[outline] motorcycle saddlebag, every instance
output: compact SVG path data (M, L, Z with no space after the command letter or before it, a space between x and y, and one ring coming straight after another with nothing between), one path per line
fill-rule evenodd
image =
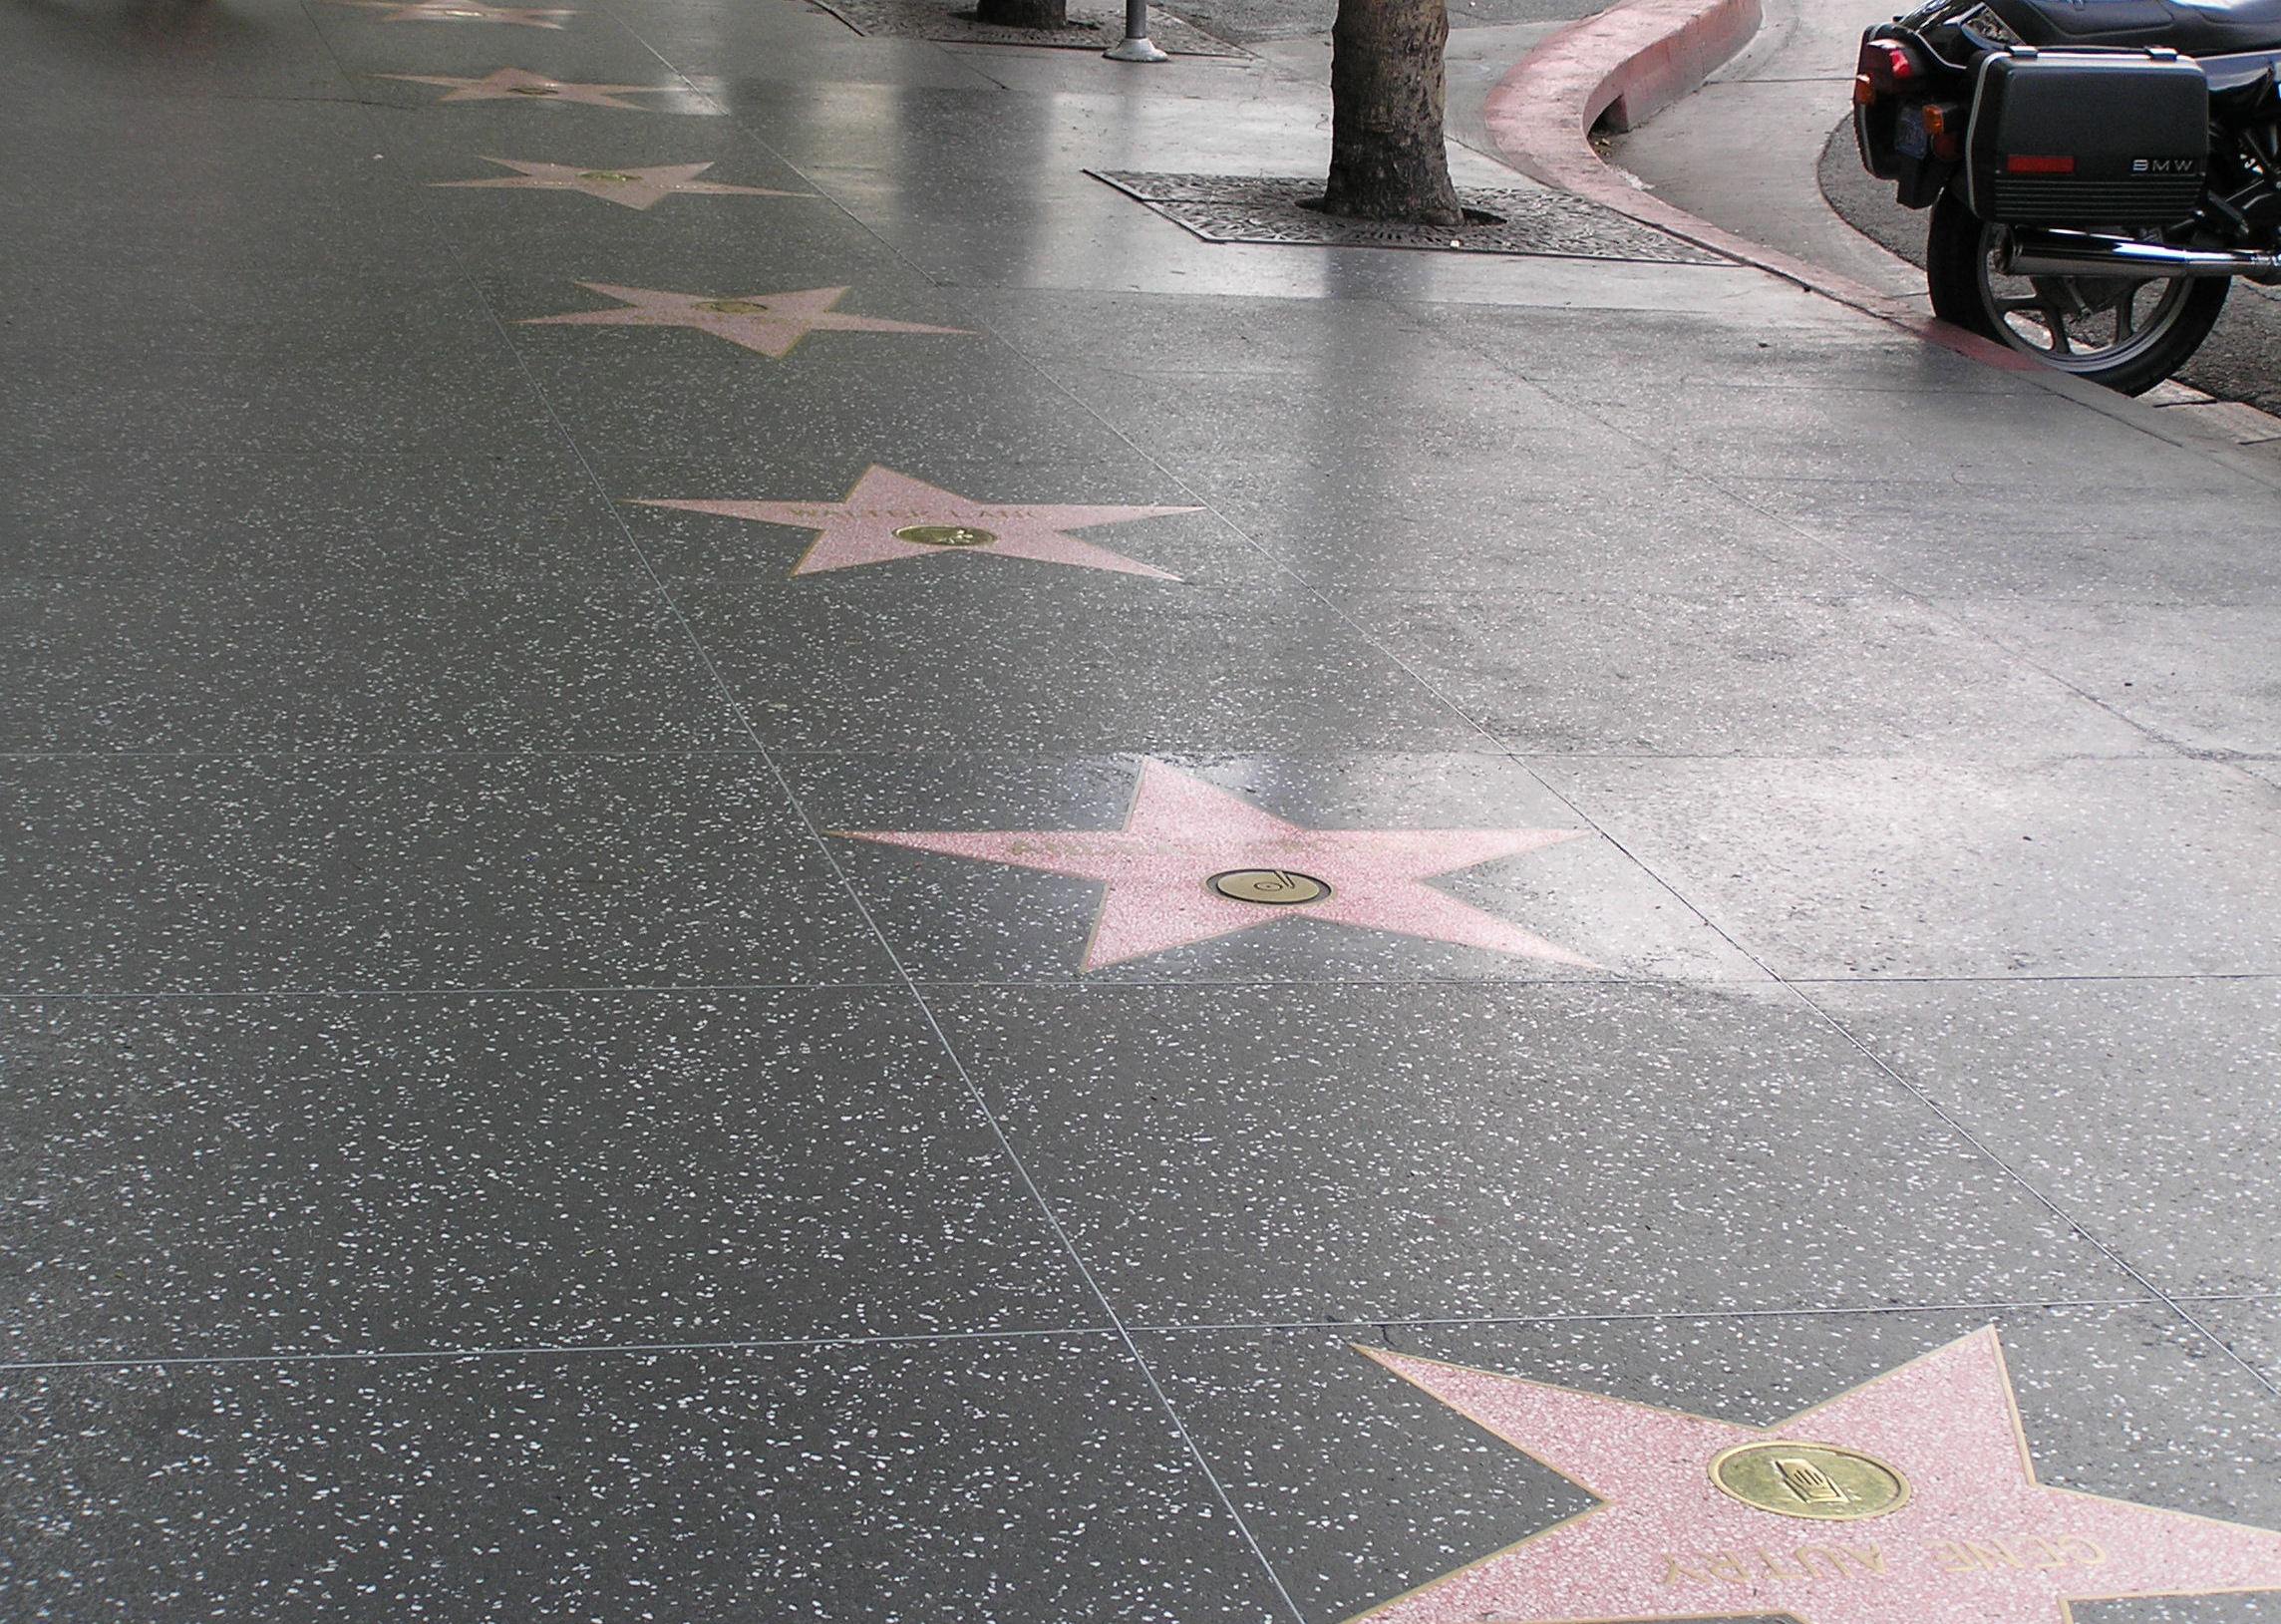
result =
M1975 214L1993 223L2091 228L2168 225L2192 216L2202 193L2208 142L2208 84L2198 64L2165 51L2052 52L2020 47L1981 60L1967 133L1968 199Z

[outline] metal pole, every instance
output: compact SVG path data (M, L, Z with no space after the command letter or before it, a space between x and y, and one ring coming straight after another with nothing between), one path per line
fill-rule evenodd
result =
M1127 0L1125 29L1126 37L1120 45L1105 52L1106 58L1113 61L1137 63L1162 63L1169 60L1169 56L1153 44L1147 36L1147 0Z

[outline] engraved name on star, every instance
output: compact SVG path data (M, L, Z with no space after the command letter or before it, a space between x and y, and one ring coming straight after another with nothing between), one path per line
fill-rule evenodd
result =
M692 327L772 358L782 358L812 331L837 331L906 334L964 334L964 330L852 315L832 308L850 289L841 287L723 297L580 282L576 285L620 301L623 308L523 318L525 324Z
M685 85L626 85L565 82L517 68L502 68L480 78L426 75L384 74L373 76L446 88L449 93L438 100L445 103L491 100L555 101L631 111L687 113L708 116L718 115L722 110L694 99ZM680 105L659 107L621 100L622 96L635 93L660 94L677 99Z
M1371 928L1584 968L1598 968L1584 958L1424 882L1434 876L1578 837L1584 830L1568 828L1372 830L1308 829L1267 812L1234 794L1163 764L1144 762L1123 828L1099 831L835 831L841 835L1100 881L1104 890L1081 966L1087 970L1230 934L1285 917ZM1270 885L1299 876L1324 889L1311 900L1280 903L1237 899L1212 887L1213 877L1248 872L1264 875Z
M814 193L787 191L702 180L695 177L714 166L712 162L609 168L488 158L484 161L514 170L516 174L432 182L433 186L573 191L639 210L647 210L669 194L815 197Z
M1785 1616L1809 1624L2066 1624L2075 1602L2281 1590L2281 1533L2038 1483L1997 1334L1990 1327L1762 1430L1367 1347L1359 1351L1587 1490L1600 1505L1360 1615L1352 1624L1575 1624Z
M875 465L864 472L840 502L823 502L642 498L644 504L807 528L815 539L791 572L796 575L950 553L1029 559L1171 580L1177 577L1067 533L1071 529L1199 510L1188 506L984 503Z
M556 19L578 15L577 10L496 6L480 0L330 0L334 3L384 11L379 21L387 23L423 21L499 23L560 30L564 25Z

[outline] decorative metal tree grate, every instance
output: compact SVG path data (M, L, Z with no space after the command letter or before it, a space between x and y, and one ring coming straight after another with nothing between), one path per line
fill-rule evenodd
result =
M1323 192L1321 179L1090 170L1086 171L1205 239L1213 242L1375 247L1701 264L1729 264L1724 257L1597 204L1551 190L1532 188L1462 189L1469 223L1457 229L1335 217L1301 206Z

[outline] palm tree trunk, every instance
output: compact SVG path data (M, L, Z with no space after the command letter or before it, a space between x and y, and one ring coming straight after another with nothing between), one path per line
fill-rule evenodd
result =
M1340 0L1333 35L1333 144L1327 193L1319 207L1331 214L1452 226L1463 224L1463 211L1449 175L1444 129L1446 86L1444 59L1449 30L1446 0Z

